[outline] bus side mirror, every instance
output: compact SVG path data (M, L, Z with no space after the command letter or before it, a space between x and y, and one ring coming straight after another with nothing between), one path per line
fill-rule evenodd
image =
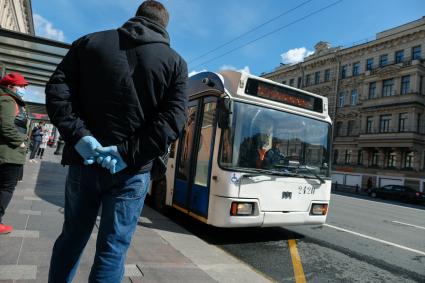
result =
M231 109L231 102L229 98L221 98L218 102L218 127L222 129L227 129L230 127L231 115L232 114Z

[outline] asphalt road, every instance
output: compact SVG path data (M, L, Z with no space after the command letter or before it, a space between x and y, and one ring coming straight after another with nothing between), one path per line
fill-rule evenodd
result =
M276 282L295 282L293 265L288 243L289 239L295 239L298 252L300 256L304 276L307 282L425 282L425 206L419 206L388 202L366 198L346 195L332 194L331 204L327 223L323 226L297 226L277 228L262 228L220 229L204 225L174 211L169 216L175 221L199 237L212 244L216 245L250 265Z

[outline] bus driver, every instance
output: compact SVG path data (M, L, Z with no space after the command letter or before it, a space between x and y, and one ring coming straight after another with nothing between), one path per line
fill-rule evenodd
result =
M272 147L273 132L274 126L273 122L271 118L265 115L261 115L261 113L257 113L254 117L250 129L250 135L244 139L244 140L241 144L239 158L239 167L254 168L260 169L263 168L263 164L266 154Z

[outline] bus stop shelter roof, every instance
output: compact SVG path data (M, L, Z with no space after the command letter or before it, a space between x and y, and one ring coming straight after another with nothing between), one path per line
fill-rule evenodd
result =
M1 76L10 72L18 72L24 75L30 84L36 86L44 87L52 73L65 55L70 47L70 45L65 43L8 30L0 28L0 72Z

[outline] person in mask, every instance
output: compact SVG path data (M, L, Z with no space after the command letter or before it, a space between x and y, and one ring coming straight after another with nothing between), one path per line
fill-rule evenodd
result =
M27 125L28 117L25 108L25 103L22 98L25 93L25 88L28 84L25 78L19 73L9 73L0 80L0 234L12 233L13 227L8 225L3 224L2 219L5 213L7 207L12 198L17 183L23 171L23 164L25 163L27 142Z
M120 28L93 33L76 40L46 85L46 105L50 120L58 129L65 142L62 158L62 164L70 165L65 188L65 218L62 231L53 248L48 282L71 282L77 270L80 257L94 227L100 206L102 207L95 255L88 282L121 282L124 272L125 258L143 206L150 182L150 173L155 159L167 152L169 144L178 138L185 123L188 98L186 91L187 79L187 65L183 58L170 47L170 39L167 29L169 14L161 2L150 0L142 3L134 16Z

